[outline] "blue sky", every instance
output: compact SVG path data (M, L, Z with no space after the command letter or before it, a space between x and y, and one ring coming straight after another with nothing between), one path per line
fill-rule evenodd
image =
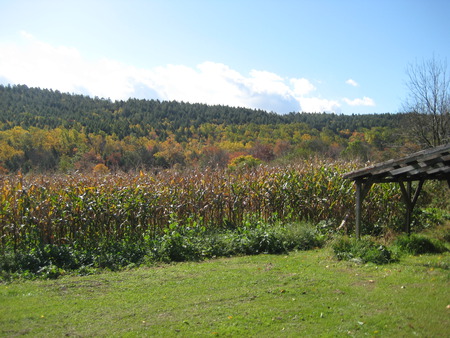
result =
M19 84L107 98L125 100L130 97L251 107L282 113L297 111L317 112L328 111L350 114L398 112L407 95L406 72L408 65L434 58L445 61L450 56L450 1L444 0L257 0L163 0L157 1L115 0L52 0L0 0L0 84Z

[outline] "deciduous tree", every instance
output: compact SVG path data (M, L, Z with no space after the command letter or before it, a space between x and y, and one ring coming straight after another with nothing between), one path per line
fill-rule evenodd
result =
M447 66L446 62L436 60L434 57L430 60L421 62L410 66L407 70L408 79L407 86L409 90L409 95L404 104L404 111L409 113L409 124L407 130L412 138L414 139L424 148L432 147L450 142L450 82L447 76Z

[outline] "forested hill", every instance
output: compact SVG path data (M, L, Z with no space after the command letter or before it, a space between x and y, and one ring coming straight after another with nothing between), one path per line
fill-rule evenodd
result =
M218 125L243 125L251 123L258 125L269 125L299 123L305 123L311 128L320 130L327 128L335 132L342 130L354 131L360 128L387 127L396 127L402 116L395 114L348 115L305 113L292 113L285 115L280 115L275 113L245 108L238 108L220 105L195 104L173 101L145 100L132 99L113 102L109 99L91 98L87 96L63 93L47 89L31 88L24 85L10 86L0 86L0 120L3 130L19 126L24 128L35 127L43 129L52 129L57 127L74 128L82 128L87 133L96 133L103 132L109 135L114 134L121 139L131 134L138 136L148 136L149 130L158 134L183 130L192 126L196 128L203 124L208 123Z
M46 171L70 172L74 170L83 171L137 170L142 169L207 166L212 167L232 166L234 160L287 163L301 159L313 157L377 160L397 155L408 142L403 137L399 126L404 115L389 114L351 115L293 113L282 115L264 111L218 105L194 104L172 101L130 99L126 101L117 101L63 93L51 90L31 88L23 85L13 86L0 86L0 173Z

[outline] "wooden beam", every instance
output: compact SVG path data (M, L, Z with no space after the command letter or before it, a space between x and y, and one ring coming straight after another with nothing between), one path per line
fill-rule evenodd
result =
M410 234L411 230L412 213L414 208L416 204L421 191L425 180L421 179L419 182L417 187L414 192L414 195L412 195L412 182L410 181L407 182L407 187L405 188L404 182L400 181L399 182L400 187L402 192L402 197L405 203L406 207L406 218L405 222L404 231Z
M412 208L414 208L416 204L421 191L424 183L425 181L425 179L421 179L419 182L415 192L414 195L412 202Z
M356 183L356 199L355 216L356 220L355 225L355 234L357 239L360 239L361 233L361 225L362 205L363 201L373 184L373 182L369 180L364 181L362 180L358 180L354 183Z
M361 218L362 198L362 182L360 181L356 181L356 200L355 219L356 217L355 224L355 230L356 238L359 239L360 237Z
M399 175L410 172L411 171L415 169L417 169L418 168L412 165L408 165L410 166L407 166L395 169L389 171L389 174L393 176Z

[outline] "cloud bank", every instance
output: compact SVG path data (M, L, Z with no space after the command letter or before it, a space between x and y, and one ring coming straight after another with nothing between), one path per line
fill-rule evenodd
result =
M131 97L137 98L184 101L252 108L283 113L303 111L308 112L340 112L343 105L354 106L374 106L375 102L369 97L350 99L346 98L328 99L320 96L318 88L307 78L285 78L269 71L252 70L247 74L242 74L226 65L208 61L193 67L181 65L167 65L148 69L138 68L110 59L88 60L77 49L64 46L53 46L38 40L26 32L22 32L22 41L18 43L0 44L0 78L3 84L25 84L32 87L51 88L66 92L109 98L113 100L126 100ZM353 86L359 85L350 79L345 82Z

